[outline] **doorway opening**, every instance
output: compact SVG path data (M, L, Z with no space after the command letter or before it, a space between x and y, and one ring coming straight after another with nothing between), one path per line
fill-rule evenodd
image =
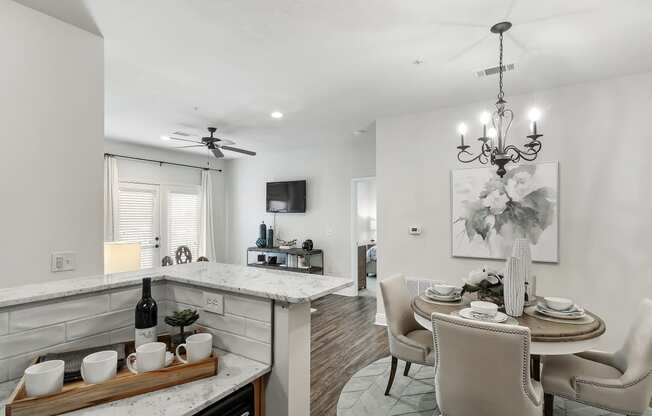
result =
M351 188L351 219L351 270L356 295L375 297L377 288L377 255L376 246L377 242L376 177L366 177L364 178L353 178Z

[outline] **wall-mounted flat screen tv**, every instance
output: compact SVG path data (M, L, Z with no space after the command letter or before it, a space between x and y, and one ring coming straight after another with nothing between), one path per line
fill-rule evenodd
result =
M272 213L306 213L306 180L299 180L301 181L269 182L266 185L266 211Z

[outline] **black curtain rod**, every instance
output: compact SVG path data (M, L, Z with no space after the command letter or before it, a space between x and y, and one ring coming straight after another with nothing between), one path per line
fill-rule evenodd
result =
M110 156L134 160L150 162L154 163L165 164L184 167L193 168L212 171L222 172L222 169L217 169L205 167L176 163L143 158L129 156L109 153L104 153L105 156Z

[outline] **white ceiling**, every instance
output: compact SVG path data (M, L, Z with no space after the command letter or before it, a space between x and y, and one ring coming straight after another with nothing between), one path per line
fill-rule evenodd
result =
M367 127L379 117L486 99L489 108L496 92L496 77L475 78L474 70L497 65L497 38L487 30L494 23L505 19L515 23L505 42L505 62L517 62L517 71L505 74L506 95L556 86L652 70L652 1L646 0L294 0L132 0L128 2L100 0L18 0L24 4L104 36L106 61L106 137L171 148L177 143L160 141L160 136L180 129L201 134L203 126L214 125L241 147L261 151L284 145L305 146L354 140L353 131ZM286 115L282 120L272 120L268 113L278 109ZM415 58L425 61L422 65L413 65Z

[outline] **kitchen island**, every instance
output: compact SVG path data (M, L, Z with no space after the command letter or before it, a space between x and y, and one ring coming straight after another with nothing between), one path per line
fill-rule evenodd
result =
M214 334L214 347L235 355L226 362L238 363L237 356L241 356L249 362L260 363L256 377L269 371L265 392L267 415L309 416L310 399L310 302L351 285L350 279L258 269L237 265L203 262L133 272L64 280L43 284L0 289L0 376L4 382L19 377L30 358L44 352L83 348L133 338L133 307L138 297L142 277L152 277L153 293L164 313L187 307L197 308L200 312L199 326ZM177 389L189 394L175 394L176 400L188 401L189 412L206 406L224 396L218 390L202 387L194 391L191 384L151 393L164 398L167 390ZM208 391L207 400L199 400L204 404L191 405L190 397ZM133 404L146 400L147 394L137 399L127 399L115 403L131 400ZM198 382L204 387L213 377ZM218 382L223 373L221 368L214 381ZM160 331L166 330L160 317L159 321Z

